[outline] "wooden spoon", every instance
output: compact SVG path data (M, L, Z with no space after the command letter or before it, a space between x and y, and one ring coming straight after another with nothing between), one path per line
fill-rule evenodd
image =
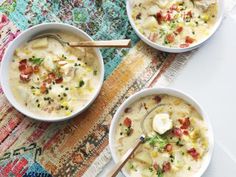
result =
M121 159L111 170L107 176L108 177L115 177L126 163L133 154L138 147L145 141L145 137L147 136L147 132L144 127L144 122L149 115L156 109L159 107L166 105L164 104L159 104L155 106L146 113L143 118L140 122L140 126L142 130L143 134L142 134L134 145L123 155Z
M43 38L47 37L52 38L56 40L62 44L63 45L68 45L72 47L106 47L123 48L130 48L131 46L131 41L130 39L118 40L99 41L84 41L72 42L64 41L61 37L60 35L51 33L44 33L46 34L39 35L33 38L32 40L39 39L39 38Z

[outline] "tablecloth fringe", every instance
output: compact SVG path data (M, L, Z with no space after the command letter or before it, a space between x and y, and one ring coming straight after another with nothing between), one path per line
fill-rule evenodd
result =
M155 87L164 87L169 85L180 72L186 64L187 62L193 54L194 53L197 51L195 49L194 51L181 54L178 54L174 60L168 68L160 77L154 86Z
M99 155L96 159L90 166L87 170L83 175L83 177L88 177L97 176L103 169L105 165L109 162L110 162L111 158L111 152L110 154L109 146L107 146Z

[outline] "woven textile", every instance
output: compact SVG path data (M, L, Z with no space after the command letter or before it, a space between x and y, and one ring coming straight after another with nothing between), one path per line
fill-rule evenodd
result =
M52 0L10 0L4 2L0 7L0 62L5 49L8 45L21 31L39 23L48 22L64 22L75 26L85 31L95 39L121 39L128 38L132 39L133 48L129 49L101 49L104 60L106 73L103 87L98 97L92 105L87 111L73 119L64 122L54 123L48 123L36 121L29 119L15 110L6 99L0 88L0 177L5 176L83 176L94 176L98 174L101 169L110 159L109 150L107 149L109 128L112 117L119 106L125 99L137 91L145 87L150 87L156 83L163 75L163 74L174 62L177 67L182 65L188 57L184 55L169 54L157 51L149 47L139 40L129 24L125 9L125 0L72 0L68 1ZM170 79L173 75L173 71L170 75Z

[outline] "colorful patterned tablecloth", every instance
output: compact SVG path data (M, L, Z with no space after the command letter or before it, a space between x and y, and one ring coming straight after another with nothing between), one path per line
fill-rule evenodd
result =
M129 24L125 9L125 0L18 0L6 0L0 7L0 62L8 44L23 30L40 23L47 22L64 22L75 26L85 31L95 39L118 39L131 38L133 47L130 49L101 49L105 65L105 80L100 94L91 107L85 112L73 119L67 121L55 123L50 123L35 121L28 118L18 112L8 103L0 87L0 177L11 176L82 176L96 176L111 158L108 146L108 139L109 127L111 119L119 105L128 97L137 91L145 87L152 87L155 83L165 84L170 82L192 53L188 53L179 55L160 52L149 47L139 40Z

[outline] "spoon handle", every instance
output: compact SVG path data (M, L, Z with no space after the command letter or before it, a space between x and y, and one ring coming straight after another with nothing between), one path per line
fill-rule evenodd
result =
M129 149L128 150L123 156L119 162L114 166L108 174L107 177L115 177L126 163L134 152L144 140L145 136L143 135L141 135L141 136L135 144Z
M68 45L72 47L107 47L124 48L130 48L131 46L131 41L130 39L127 39L123 40L117 40L101 41L89 41L73 42L69 42Z

